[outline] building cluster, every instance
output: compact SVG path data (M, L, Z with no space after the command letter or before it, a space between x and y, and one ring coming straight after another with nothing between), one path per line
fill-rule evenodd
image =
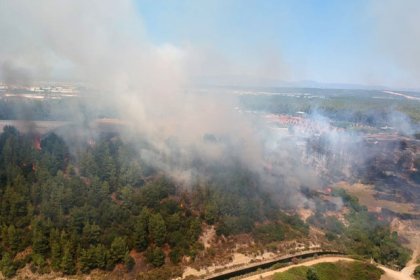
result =
M59 99L79 96L79 91L77 87L70 85L57 85L35 86L31 86L11 85L0 83L0 98L4 98L8 99L12 98L35 99Z

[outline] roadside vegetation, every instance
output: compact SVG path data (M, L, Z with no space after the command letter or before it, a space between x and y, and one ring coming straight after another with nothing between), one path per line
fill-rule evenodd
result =
M360 280L380 280L383 271L373 265L355 261L356 262L345 262L341 261L334 263L322 263L316 264L310 267L302 266L292 268L284 272L274 274L274 280L334 280L338 279L343 280L351 280L355 279Z
M333 195L341 198L344 207L348 207L349 211L345 218L349 224L346 226L335 217L324 217L321 212L323 208L319 202L317 209L314 215L309 218L308 222L322 229L326 232L327 239L341 247L343 251L350 255L360 256L367 259L371 258L377 262L391 267L397 269L402 269L409 260L411 256L411 251L401 245L397 232L391 232L388 221L382 219L375 213L368 212L365 206L360 205L357 198L350 195L342 189L337 189L333 191Z
M416 267L414 271L413 276L416 280L420 280L420 265L416 266Z

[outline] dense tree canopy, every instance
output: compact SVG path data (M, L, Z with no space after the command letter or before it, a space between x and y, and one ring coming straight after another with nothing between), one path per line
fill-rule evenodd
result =
M198 247L196 243L201 233L202 222L216 225L219 234L227 235L242 232L252 232L256 221L266 219L277 208L259 188L255 178L245 170L237 167L217 171L211 181L194 187L188 191L179 187L146 164L131 145L123 142L115 135L105 135L98 138L95 143L79 148L78 154L71 155L65 141L54 133L42 136L39 148L34 141L39 141L39 136L21 133L12 127L5 127L0 137L0 268L4 275L11 276L28 261L33 269L41 273L50 270L71 274L78 272L86 273L95 268L109 270L119 263L125 263L128 269L135 264L129 253L132 249L144 253L151 266L159 267L165 263L166 255L174 263L178 263L184 255L194 256ZM16 261L15 256L29 248L24 258ZM169 252L161 249L169 245ZM210 165L209 170L218 167Z
M209 164L203 165L203 171L208 179L187 189L179 186L143 161L136 148L129 143L125 143L116 135L102 135L94 142L78 148L73 155L63 138L53 133L43 136L39 147L34 143L40 136L21 133L14 128L6 126L0 137L0 271L7 277L13 276L18 269L29 263L32 270L42 273L52 270L65 274L88 273L93 269L112 270L118 264L124 264L128 271L136 264L131 255L134 250L142 254L150 267L159 267L163 274L171 274L164 266L168 263L178 264L184 255L194 258L201 247L198 242L203 223L214 225L218 234L226 236L241 233L250 233L260 242L270 242L283 240L288 236L303 236L308 234L309 226L296 216L284 214L260 186L259 177L237 163L227 165ZM348 240L353 239L353 244L360 242L361 246L354 249L357 254L370 254L386 263L395 262L400 266L404 260L395 238L384 228L363 228L370 217L359 205L348 198L347 203L354 209L351 218L355 221L349 229ZM335 234L342 234L344 228L336 221L328 221L326 226ZM142 274L145 280L149 274ZM373 246L362 247L365 243Z

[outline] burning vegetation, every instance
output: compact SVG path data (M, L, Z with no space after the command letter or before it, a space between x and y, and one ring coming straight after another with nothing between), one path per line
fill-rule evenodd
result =
M205 161L198 155L193 159L196 175L185 182L162 169L141 152L155 149L145 140L134 143L123 137L124 131L114 132L96 127L99 131L93 145L90 134L86 134L83 145L70 149L64 139L54 133L48 133L44 136L22 133L7 125L0 137L1 221L2 228L1 243L2 253L1 268L4 275L11 276L27 264L33 273L46 273L65 274L88 273L95 269L129 278L162 273L169 278L183 275L181 270L174 268L201 264L205 266L214 263L229 263L229 250L239 250L243 254L256 257L255 250L262 252L269 250L277 255L313 247L315 243L318 248L337 248L350 254L356 254L396 268L402 268L409 258L409 251L401 247L397 233L390 231L388 219L381 213L371 213L353 197L335 187L322 189L309 185L292 190L280 169L282 161L271 161L272 171L253 169L230 154L224 161ZM325 170L315 182L329 184L335 180L327 161L341 162L342 153L334 154L328 141L312 138L305 143L317 161L308 161L308 154L303 154L301 166L311 166L317 170ZM299 218L296 206L292 206L283 195L288 190L298 195L303 207L311 210L305 222ZM214 226L215 236L207 244L200 243L203 227ZM387 150L401 158L405 158L405 152L412 147L408 144ZM413 171L413 164L400 164L398 175ZM297 241L302 242L302 247L286 245ZM301 147L297 154L308 153L308 149ZM315 152L315 143L324 143ZM276 183L281 189L269 189ZM408 180L413 177L401 175ZM165 158L170 163L173 159Z
M415 221L419 219L420 183L420 128L419 93L383 90L255 87L226 87L197 85L195 75L211 60L194 47L152 43L145 31L134 0L111 1L43 0L43 6L34 1L14 0L4 4L0 10L0 120L0 271L6 278L21 273L29 277L74 275L87 278L93 275L118 279L168 279L206 276L226 267L232 268L285 255L310 251L337 250L399 269L403 268L410 257L410 251L402 246L404 238L390 229L390 222L396 219ZM369 201L376 200L374 210L349 187L356 184L369 185ZM267 68L281 68L269 56ZM62 79L74 82L41 82Z

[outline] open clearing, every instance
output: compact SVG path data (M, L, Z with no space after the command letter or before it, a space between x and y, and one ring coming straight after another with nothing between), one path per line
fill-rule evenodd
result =
M336 186L343 189L351 195L356 196L361 204L367 207L369 211L376 212L380 212L382 208L388 209L396 213L405 214L403 213L414 214L419 214L419 212L415 210L415 205L410 203L401 203L393 201L377 199L374 195L379 193L378 191L374 190L373 186L358 183L351 185L345 182L339 182Z

